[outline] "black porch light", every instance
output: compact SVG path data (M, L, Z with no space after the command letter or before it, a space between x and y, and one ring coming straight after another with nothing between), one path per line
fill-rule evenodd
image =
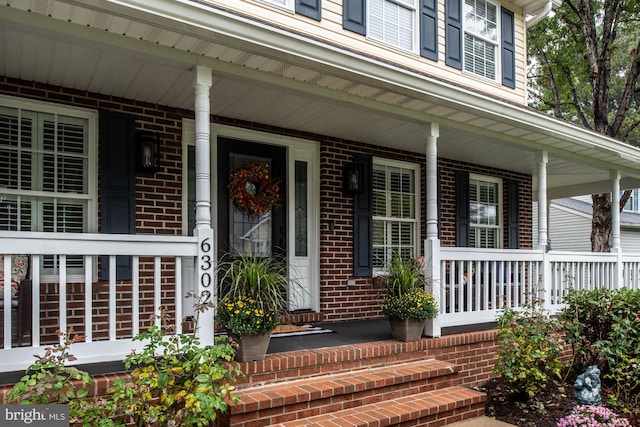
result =
M160 155L160 146L157 134L150 132L144 132L142 131L137 133L136 138L136 168L139 172L150 173L158 171L160 167L159 161Z
M363 173L363 165L355 163L351 163L344 166L343 171L343 191L348 194L356 194L360 193L364 190Z

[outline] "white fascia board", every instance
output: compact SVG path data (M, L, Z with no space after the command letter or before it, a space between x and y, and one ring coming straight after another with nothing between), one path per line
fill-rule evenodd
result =
M565 122L531 109L494 98L391 64L308 37L209 5L189 0L60 0L66 3L114 14L125 18L137 20L184 34L191 34L213 41L221 41L231 46L287 61L352 79L356 75L361 79L406 95L424 99L459 110L500 121L531 132L565 140L581 146L594 148L615 154L621 161L619 166L623 168L640 165L640 150L622 142ZM424 113L424 123L439 120Z
M563 139L581 145L615 153L622 159L640 165L640 150L627 144L530 109L493 98L386 63L309 38L207 5L189 0L125 0L92 0L99 5L115 5L129 10L133 9L143 14L165 18L165 24L181 24L202 29L209 33L213 33L246 43L266 50L273 50L291 57L294 62L303 60L317 68L318 64L328 66L332 71L343 70L347 75L356 74L362 77L385 83L395 90L402 87L411 93L429 97L444 105L450 105L457 109L471 111L479 116L490 117L541 134ZM173 28L184 32L184 28ZM202 13L208 11L216 13Z

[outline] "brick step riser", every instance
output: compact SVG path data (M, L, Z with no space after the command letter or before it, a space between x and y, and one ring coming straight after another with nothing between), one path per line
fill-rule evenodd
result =
M390 393L414 394L457 385L460 385L460 380L452 376L445 378L434 378L416 381L391 383L374 387L347 387L343 390L337 391L327 390L310 392L305 395L292 395L285 399L280 397L274 398L267 403L262 403L256 402L252 404L245 405L230 408L232 415L240 413L247 413L279 406L285 406L289 407L297 403L310 402L312 405L320 399L339 399L343 395L348 395L352 398L356 398L360 395L369 395L372 393L383 395Z
M307 364L289 369L277 367L271 368L267 366L264 368L255 366L263 362L248 362L240 363L240 367L246 376L238 379L235 385L237 389L249 386L253 387L258 384L267 384L277 382L292 380L297 380L301 378L343 373L361 369L365 369L381 367L402 363L420 360L431 357L426 355L424 351L417 351L412 353L394 354L382 356L368 357L358 360L352 360L341 362L336 362L317 365Z
M448 387L456 384L455 379L436 379L436 381L428 383L424 380L413 383L402 383L366 390L327 397L309 396L309 400L293 404L285 404L279 405L280 402L273 402L275 407L231 415L227 425L231 427L244 427L249 421L252 427L263 426L268 426L274 417L284 417L288 420L301 419L322 414L390 400Z

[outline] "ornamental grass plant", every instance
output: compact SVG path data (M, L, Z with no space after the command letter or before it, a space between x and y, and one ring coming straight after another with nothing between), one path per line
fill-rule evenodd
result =
M426 289L428 284L424 276L420 263L415 259L395 253L387 265L386 281L387 285L386 293L383 299L381 309L383 314L390 318L402 320L406 319L423 320L435 318L438 313L438 304L436 298Z
M227 255L227 260L220 263L218 270L221 297L217 309L218 317L222 326L235 335L262 334L274 329L278 325L280 316L286 314L289 308L289 295L293 288L298 286L297 282L288 276L288 269L286 261L274 255L267 257L260 257L248 254L242 255Z

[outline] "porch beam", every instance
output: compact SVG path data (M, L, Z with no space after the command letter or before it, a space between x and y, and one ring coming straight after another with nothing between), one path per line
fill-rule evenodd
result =
M211 210L211 163L210 140L210 92L212 84L212 69L202 66L196 66L194 73L195 105L195 136L196 162L195 166L196 206L194 235L197 237L198 245L197 267L198 295L200 303L216 303L216 296L214 278L214 243ZM213 345L214 329L214 310L210 309L198 314L198 329L196 333L202 345ZM177 324L183 319L176 319Z

